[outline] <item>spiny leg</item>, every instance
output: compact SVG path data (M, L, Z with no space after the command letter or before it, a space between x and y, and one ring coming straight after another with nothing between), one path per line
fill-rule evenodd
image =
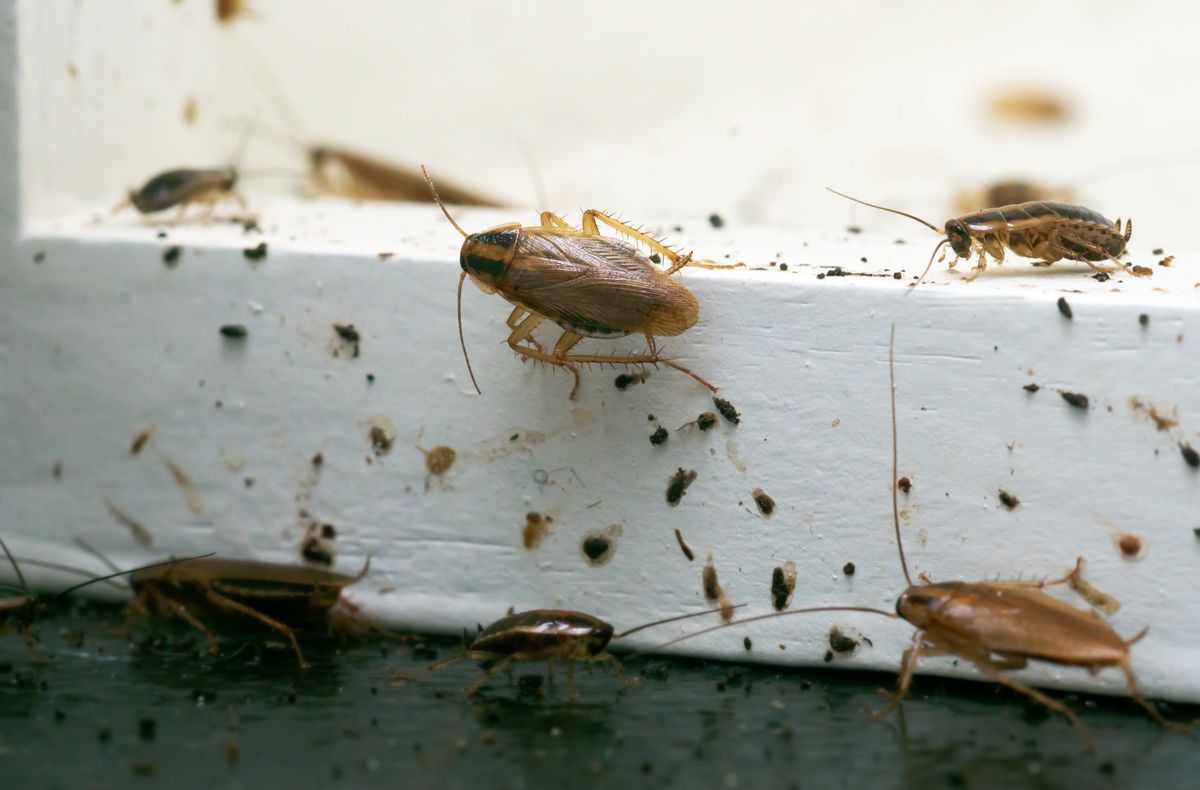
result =
M512 654L498 661L490 667L486 669L483 677L465 691L467 696L472 697L476 696L480 689L493 675L502 670L511 667L517 660L523 660L516 657L520 654Z
M970 282L974 280L987 269L987 255L982 246L979 251L979 256L977 264L973 267L970 273L962 278L964 282Z
M165 602L173 616L177 616L203 635L208 644L210 654L215 655L219 654L219 646L214 633L189 611L184 604L159 593L160 598Z
M1119 664L1125 676L1130 694L1133 700L1146 711L1158 723L1177 732L1186 732L1190 730L1190 725L1180 722L1176 722L1166 719L1149 700L1144 697L1140 690L1128 659L1127 658Z
M547 229L564 229L575 230L572 226L556 214L549 211L541 211L540 218L541 227Z
M469 653L464 653L417 670L393 670L393 680L391 686L396 687L406 686L409 681L414 680L424 675L436 673L469 657Z
M637 685L639 679L630 677L625 671L624 667L615 656L607 652L602 652L592 657L590 662L597 663L602 663L610 666L617 675L628 685Z
M691 261L691 254L682 255L646 233L597 210L588 210L583 212L582 229L586 235L599 236L598 221L623 234L639 241L659 253L665 258L671 261L671 265L668 269L667 274L674 273Z
M527 311L521 307L516 307L505 321L510 330L514 330L527 315ZM543 349L542 345L534 338L530 334L526 334L523 339L539 351Z
M1095 747L1094 741L1076 714L1067 705L1044 694L1036 689L1021 682L1001 672L999 668L989 659L985 656L979 655L963 656L971 661L981 672L990 679L1030 698L1048 708L1063 715L1077 730L1087 745L1090 751L1094 751Z
M301 667L306 669L310 666L304 658L293 630L284 624L250 607L211 590L207 590L205 594L207 599L215 605L235 611L257 620L282 634L289 641Z
M924 645L924 632L918 629L914 634L910 648L905 650L902 656L901 667L896 691L890 695L890 700L888 706L882 710L868 711L871 718L877 721L886 718L891 712L895 710L908 695L914 673Z
M994 585L1007 588L1025 588L1042 589L1046 587L1066 584L1078 579L1082 575L1083 557L1078 557L1074 568L1068 573L1060 578L1043 580L1034 582L1010 581L1002 581L992 582Z

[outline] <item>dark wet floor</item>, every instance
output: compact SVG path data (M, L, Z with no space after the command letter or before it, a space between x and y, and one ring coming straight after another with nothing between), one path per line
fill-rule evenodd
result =
M47 663L40 663L14 633L0 639L0 785L5 788L196 787L497 788L572 787L879 788L992 787L1189 787L1200 773L1200 738L1166 733L1123 699L1069 697L1100 745L1091 755L1071 726L1013 694L982 684L919 679L902 715L875 724L862 711L882 704L875 689L894 680L886 675L819 670L787 671L652 658L631 659L626 668L643 681L632 687L607 671L576 672L572 695L560 670L555 682L538 684L541 665L525 666L511 678L498 675L474 701L461 692L479 677L479 667L465 661L402 689L391 687L392 670L416 668L460 650L454 640L434 640L422 647L390 642L306 644L312 669L300 670L290 654L277 646L230 641L221 657L210 656L188 637L151 640L139 633L140 648L112 632L123 616L120 609L90 607L44 616L37 625ZM1167 712L1182 719L1200 715L1196 709L1174 709Z

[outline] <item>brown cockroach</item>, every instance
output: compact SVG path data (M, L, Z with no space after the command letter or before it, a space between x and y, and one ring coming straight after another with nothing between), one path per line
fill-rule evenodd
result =
M318 626L328 626L332 609L338 604L357 615L357 608L342 597L342 589L361 580L369 570L369 557L358 575L351 576L323 570L251 560L217 558L193 561L186 564L136 572L129 577L136 598L131 607L131 616L139 612L152 612L163 618L179 617L206 638L211 653L216 654L218 649L216 635L199 617L202 613L214 618L234 616L253 620L278 632L288 641L302 668L308 667L296 637L296 632Z
M181 168L165 171L152 177L138 189L129 191L127 197L113 209L114 213L130 204L142 214L152 214L178 207L176 222L182 219L188 207L194 204L203 204L206 208L206 216L211 216L217 203L229 199L235 200L243 210L246 206L245 200L235 189L238 179L238 171L233 167L207 169Z
M978 262L964 281L971 281L986 269L989 254L998 264L1004 261L1006 248L1023 257L1037 259L1036 265L1044 266L1063 259L1083 262L1096 271L1108 273L1095 262L1106 260L1113 262L1120 270L1137 275L1145 273L1119 260L1132 234L1132 221L1126 220L1123 231L1120 218L1115 224L1096 212L1081 206L1044 201L1033 201L990 208L947 220L943 230L912 214L863 201L829 188L832 193L857 203L912 219L946 236L935 248L917 284L923 279L930 269L939 250L948 243L955 254L951 267L960 259L969 259L977 250Z
M543 210L539 227L509 223L470 235L453 219L422 166L428 188L447 219L464 238L460 253L461 273L458 286L458 320L460 340L473 386L480 392L467 356L461 318L462 286L467 277L486 294L497 293L515 307L506 322L511 331L506 343L522 357L569 370L575 378L569 398L575 399L581 382L577 365L591 363L633 366L664 365L681 371L715 393L717 388L689 369L660 356L654 336L678 336L695 324L699 316L699 304L689 290L670 276L692 263L691 254L681 255L640 230L594 209L583 212L582 229L575 229L554 213ZM585 337L615 338L634 334L644 334L649 352L622 356L568 353ZM672 262L665 272L629 243L600 235L597 222L645 244ZM549 353L531 333L547 319L564 331Z
M1186 730L1186 725L1168 721L1140 692L1131 664L1130 648L1147 634L1148 626L1129 639L1124 639L1094 611L1077 609L1043 592L1045 587L1076 582L1082 574L1083 558L1079 557L1072 571L1060 579L1038 581L933 582L923 573L914 584L906 562L900 526L896 484L892 484L893 525L900 563L907 586L897 599L894 612L859 606L819 606L760 615L695 632L654 648L658 650L698 635L725 628L779 617L818 612L865 612L908 621L915 629L910 648L903 652L897 688L886 708L872 715L879 720L896 708L908 694L917 663L921 657L950 656L969 662L986 678L1027 696L1068 719L1091 745L1082 723L1071 708L1004 672L1024 668L1030 660L1083 668L1094 674L1110 666L1122 670L1131 698L1161 725ZM898 480L898 431L896 425L896 393L893 363L895 325L889 343L889 375L892 423L892 481Z
M518 662L546 661L550 670L555 660L566 664L568 677L573 677L574 662L607 663L621 676L625 677L622 665L606 648L612 642L646 629L690 618L723 612L721 607L662 619L640 625L615 635L613 625L592 615L570 610L535 609L507 615L479 631L464 653L414 672L395 671L396 686L420 676L438 671L465 659L472 659L484 663L485 675L466 691L473 697L492 676ZM729 608L737 609L744 603Z
M80 570L48 562L26 561L27 563L90 576L87 580L67 588L44 600L29 587L15 557L11 553L1 538L0 545L13 569L20 586L18 595L0 598L0 637L10 630L15 630L25 643L36 653L38 640L32 629L34 621L46 608L76 591L94 584L133 574L199 560L213 556L212 554L158 562L97 577L91 576Z

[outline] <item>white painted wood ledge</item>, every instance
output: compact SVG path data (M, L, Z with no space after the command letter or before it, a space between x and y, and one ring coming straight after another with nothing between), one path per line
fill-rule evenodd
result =
M891 606L903 585L891 532L887 335L895 321L901 474L913 482L901 501L909 564L939 580L1057 576L1083 555L1087 580L1122 604L1112 623L1124 636L1152 627L1132 652L1140 682L1152 696L1200 702L1199 471L1183 461L1179 443L1199 445L1200 271L1184 248L1151 278L1096 281L1075 263L1036 270L1014 259L970 284L938 264L924 286L902 299L937 237L896 220L854 214L869 232L849 233L841 221L805 231L733 220L717 230L695 212L638 218L701 257L746 262L748 270L683 272L702 307L698 325L664 344L672 356L718 385L743 417L707 432L681 427L714 406L706 390L665 367L624 392L613 387L618 370L586 370L578 401L568 401L570 375L520 363L503 344L507 304L467 287L463 328L483 395L473 393L459 349L454 314L459 237L434 208L300 199L252 183L246 192L262 233L223 223L161 226L108 210L121 189L184 156L121 152L109 163L75 150L76 188L64 193L46 187L63 168L53 154L83 144L74 132L45 143L35 133L70 121L38 104L75 78L42 76L47 90L34 96L26 82L0 84L6 113L4 176L4 257L0 264L0 531L18 555L98 567L70 542L80 536L123 565L199 551L298 563L305 512L336 527L336 569L351 572L372 556L371 574L349 593L369 614L398 627L450 632L501 616L508 608L573 607L609 619L619 628L704 607L700 572L710 551L725 591L750 614L770 611L772 569L793 562L799 579L791 605ZM894 670L912 632L907 625L862 614L790 617L693 640L678 652L783 664L822 664L832 624L872 640L837 666ZM9 4L3 55L28 80L61 52L31 51L26 37L55 26L57 16L33 4ZM1123 693L1120 675L1033 665L1021 676L1047 686ZM155 454L128 452L135 433L152 425L155 445L188 473L203 504L189 503ZM532 209L455 211L468 230L535 216ZM594 568L580 550L584 536L616 526L615 554ZM149 528L156 545L142 549L105 508L105 498ZM221 162L229 135L191 129L199 160ZM421 449L453 446L458 459L444 477L429 476ZM680 467L698 475L676 508L664 501L668 477ZM700 626L696 621L637 635L628 645L643 648ZM82 80L101 62L127 77L135 72L118 55L75 60ZM529 512L554 519L539 547L522 545ZM384 417L396 430L390 452L373 452L369 426ZM336 337L333 324L353 324L362 335L357 356ZM926 672L971 677L971 670L936 658L921 664ZM177 56L198 58L216 33L187 38ZM750 493L760 487L778 503L770 519L757 513ZM1131 561L1116 544L1121 533L1138 535L1144 550ZM1135 231L1132 259L1151 265L1158 259ZM600 352L638 350L631 340L586 342ZM186 23L156 10L157 23L195 32L199 11ZM142 91L166 96L170 76L150 75ZM248 328L241 341L221 337L217 328L235 322ZM1069 406L1057 390L1087 394L1089 409ZM1160 431L1146 413L1150 406L1179 423ZM89 28L82 24L55 46L78 45ZM664 447L647 442L658 424L672 432ZM1000 504L1001 487L1021 499L1015 511ZM677 528L697 556L689 562L675 541ZM262 242L268 255L252 262L242 252ZM63 580L28 567L39 585ZM168 267L162 253L177 245L180 257ZM1074 319L1059 314L1058 298L1066 297ZM822 276L837 266L855 276Z

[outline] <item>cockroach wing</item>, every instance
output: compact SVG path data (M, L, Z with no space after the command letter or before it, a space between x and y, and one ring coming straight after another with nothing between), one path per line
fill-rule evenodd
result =
M590 337L610 337L641 333L663 336L675 336L689 329L698 319L698 302L683 285L669 278L636 249L620 241L605 237L526 230L521 233L514 256L497 287L511 301L554 322L566 330Z
M962 583L931 612L929 633L936 638L938 633L951 632L954 641L998 655L1031 658L1059 664L1092 667L1108 666L1120 662L1128 653L1128 646L1111 627L1092 612L1077 609L1036 590L985 583Z

